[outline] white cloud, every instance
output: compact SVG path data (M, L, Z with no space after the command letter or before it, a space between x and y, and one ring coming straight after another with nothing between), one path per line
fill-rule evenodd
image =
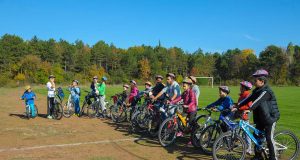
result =
M243 37L249 40L257 42L260 42L261 40L252 36L248 34L244 34Z

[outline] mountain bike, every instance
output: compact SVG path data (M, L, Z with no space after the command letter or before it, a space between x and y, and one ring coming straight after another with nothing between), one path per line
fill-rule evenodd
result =
M63 109L63 116L67 118L71 117L75 112L75 104L73 100L72 99L71 92L66 103L64 104Z
M53 113L52 115L54 119L59 120L62 118L63 114L63 109L62 104L64 97L64 93L61 87L59 87L55 92L54 104L53 109Z
M32 118L33 119L37 117L38 113L38 109L36 105L34 105L35 111L35 116L32 116L32 109L31 111L29 104L25 101L29 100L28 99L24 99L25 103L26 102L26 104L25 108L26 106L25 110L26 108L25 113L25 117L28 119Z

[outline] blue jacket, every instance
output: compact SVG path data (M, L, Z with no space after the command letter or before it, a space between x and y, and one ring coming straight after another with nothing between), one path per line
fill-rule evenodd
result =
M70 87L69 89L71 93L72 98L75 99L79 98L80 96L80 88L78 87Z
M24 93L21 98L22 98L22 100L26 99L25 103L26 105L29 104L34 104L34 97L36 97L36 94L35 93L31 91L32 92L26 92L28 91L24 92Z
M220 98L216 101L213 103L209 104L206 108L210 108L216 106L219 111L222 111L226 109L231 109L232 104L233 106L233 101L230 96L227 96L223 98ZM222 114L225 116L227 115L231 112L230 111Z

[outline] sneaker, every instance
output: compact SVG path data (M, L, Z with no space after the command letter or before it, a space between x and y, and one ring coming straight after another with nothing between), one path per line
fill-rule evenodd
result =
M192 141L190 141L186 144L189 146L193 145L192 144Z
M54 118L50 115L48 115L47 117L48 119L52 119Z
M183 137L183 133L181 131L177 133L176 136L179 137Z

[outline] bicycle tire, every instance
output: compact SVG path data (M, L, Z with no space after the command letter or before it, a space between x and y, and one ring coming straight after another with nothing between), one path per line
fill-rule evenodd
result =
M281 130L283 131L279 131L275 132L274 137L274 141L276 142L277 148L276 146L277 150L277 154L278 153L280 157L277 158L283 159L296 160L298 158L299 154L299 150L300 146L299 144L299 140L296 135L292 132L287 130ZM287 135L292 138L292 139L295 143L295 149L294 153L290 156L287 157L282 154L284 152L279 151L279 147L281 146L285 146L286 148L286 146L281 143L278 143L284 138L280 135ZM280 138L279 136L281 136L281 139ZM289 148L290 148L292 147L287 147ZM290 142L289 144L291 144Z
M70 118L75 112L75 105L73 101L72 101L69 103L70 105L68 108L67 104L68 106L68 102L67 101L63 107L63 116L66 118Z
M199 147L202 152L208 155L211 155L212 153L212 149L214 142L218 137L220 134L220 130L216 127L219 127L216 125L210 125L203 129L203 131L201 133L199 140L200 147ZM207 138L208 140L205 139Z
M63 114L62 111L63 113L62 109L63 111L61 103L57 102L56 102L53 109L53 115L54 119L59 120L63 117Z
M238 156L241 158L236 158L239 160L244 160L246 155L246 148L247 148L245 140L240 136L238 135L231 135L233 134L229 131L222 134L215 140L212 151L213 157L214 160L218 160L222 158L223 159L234 159L232 160L236 159L232 157L233 156L232 152L238 147L241 146L242 148L240 152L238 151L235 153L241 153L241 156ZM227 147L223 153L228 155L230 158L226 156L226 158L217 154L218 149L223 148L223 147ZM238 146L237 141L241 141L241 145L239 145ZM230 145L229 149L228 146L228 145ZM224 142L225 140L225 144Z
M158 133L158 137L160 144L164 147L170 146L170 145L175 143L176 139L176 137L178 130L178 123L175 123L174 121L174 117L170 117L163 121L161 125L160 126ZM171 136L169 136L170 138L169 142L168 142L164 140L166 136L163 134L168 130L170 129Z

